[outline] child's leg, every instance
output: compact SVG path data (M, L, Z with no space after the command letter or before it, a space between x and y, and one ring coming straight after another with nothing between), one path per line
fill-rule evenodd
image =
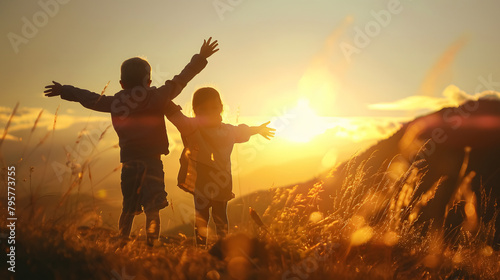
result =
M152 210L146 212L146 231L147 241L148 245L152 246L154 243L154 241L158 240L160 228L160 223L159 210Z
M125 162L122 167L121 180L121 189L123 197L122 212L119 221L119 228L120 236L125 237L129 237L131 230L134 216L142 211L137 190L140 184L140 180L142 176L143 171L141 167L134 162Z
M213 201L212 204L212 214L216 227L218 238L223 238L227 235L228 229L227 207L227 201Z
M207 239L208 235L208 227L209 215L210 203L206 198L195 195L194 194L195 214L195 226L196 244L202 246L202 247L206 246Z
M158 158L146 158L141 161L144 166L144 172L143 172L140 184L141 185L140 194L140 204L144 206L144 211L146 212L151 209L156 209L160 210L168 206L167 194L165 190L164 177L163 165L161 160L158 156Z
M131 230L132 225L134 217L135 216L134 213L128 213L122 210L122 212L119 221L119 232L121 237L129 237Z
M144 168L140 183L140 193L139 197L142 205L143 205L146 216L146 236L148 245L153 246L155 241L158 240L160 228L160 222L159 211L167 206L168 202L166 198L167 194L165 191L163 165L159 155L158 157L144 158L140 160L140 161Z

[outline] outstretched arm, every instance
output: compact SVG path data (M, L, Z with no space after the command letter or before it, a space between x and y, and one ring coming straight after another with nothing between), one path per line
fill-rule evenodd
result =
M218 40L211 42L212 38L211 37L207 40L205 40L201 47L199 54L195 54L192 58L189 64L185 67L181 73L177 75L171 80L166 80L165 85L159 88L159 93L166 96L167 100L171 100L177 97L190 80L191 80L199 73L203 70L207 63L207 58L209 57L219 50L218 47Z
M259 126L255 126L251 127L250 128L252 135L259 134L265 138L269 140L276 135L275 134L276 129L266 126L270 124L270 121L267 122Z
M63 99L70 101L75 101L81 103L85 107L96 111L105 112L111 112L111 107L114 97L102 95L92 92L67 85L62 85L58 82L52 81L53 85L46 85L45 96L50 97L59 96Z
M252 126L250 127L244 124L241 124L236 127L235 128L235 142L238 143L242 143L248 141L252 135L260 134L260 135L269 140L273 137L274 137L276 129L272 128L266 126L271 122L267 122L259 126Z
M62 91L62 86L60 83L53 81L51 82L54 84L45 86L46 90L44 92L46 97L60 96Z

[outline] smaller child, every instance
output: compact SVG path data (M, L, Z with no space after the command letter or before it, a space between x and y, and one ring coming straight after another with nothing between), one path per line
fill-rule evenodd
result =
M186 117L181 111L181 107L170 101L166 104L165 115L180 131L184 146L180 161L181 166L178 177L178 187L194 195L194 202L196 214L195 226L196 240L197 244L205 248L208 233L209 209L212 208L212 216L215 223L218 237L222 238L227 234L228 228L227 207L228 201L234 197L232 190L232 181L230 157L234 144L248 141L251 135L259 134L269 140L274 134L275 129L267 127L270 121L259 126L250 127L244 124L237 126L223 123L221 115L223 107L219 93L216 89L209 87L197 89L193 96L192 104L195 118Z
M68 85L62 85L54 81L52 85L46 86L46 96L51 97L59 96L65 100L79 102L85 107L100 112L110 113L113 127L119 137L120 161L123 165L121 173L121 189L123 197L122 210L118 223L120 237L124 240L128 240L135 215L139 215L144 211L146 215L146 235L148 245L153 246L158 239L160 230L160 218L159 211L168 205L167 194L165 190L163 164L160 156L169 154L169 146L165 124L164 109L164 103L178 96L187 84L191 80L204 69L208 62L206 59L218 51L218 41L211 42L211 37L202 44L199 54L195 54L188 65L181 72L159 88L151 87L151 67L147 60L137 57L131 58L123 62L121 66L121 82L122 90L112 96L103 95Z

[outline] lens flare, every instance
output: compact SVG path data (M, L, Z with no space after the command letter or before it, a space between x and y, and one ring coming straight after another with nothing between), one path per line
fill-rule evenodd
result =
M291 116L290 121L284 128L276 132L278 136L293 142L303 143L310 142L315 137L324 133L328 129L333 127L333 125L329 123L325 117L318 116L314 110L309 105L309 100L305 98L298 99L298 101L296 106L287 112L287 115Z

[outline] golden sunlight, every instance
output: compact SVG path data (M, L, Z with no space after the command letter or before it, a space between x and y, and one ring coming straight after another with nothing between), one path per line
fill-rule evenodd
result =
M335 93L339 91L340 84L336 77L343 74L346 68L342 63L333 64L336 43L346 27L350 23L350 19L346 19L343 25L332 32L324 44L322 49L315 55L305 70L298 84L297 89L300 97L295 107L285 113L284 117L291 120L274 127L280 127L277 132L277 136L293 142L304 143L309 142L315 137L323 133L328 129L333 127L332 122L329 122L328 118L319 116L318 112L323 115L330 115L336 95Z
M318 116L314 110L309 105L309 100L305 98L298 99L298 101L296 106L287 112L289 119L289 123L277 131L277 136L293 142L305 143L311 141L314 137L323 133L328 129L332 127L333 125L329 123L325 117Z

